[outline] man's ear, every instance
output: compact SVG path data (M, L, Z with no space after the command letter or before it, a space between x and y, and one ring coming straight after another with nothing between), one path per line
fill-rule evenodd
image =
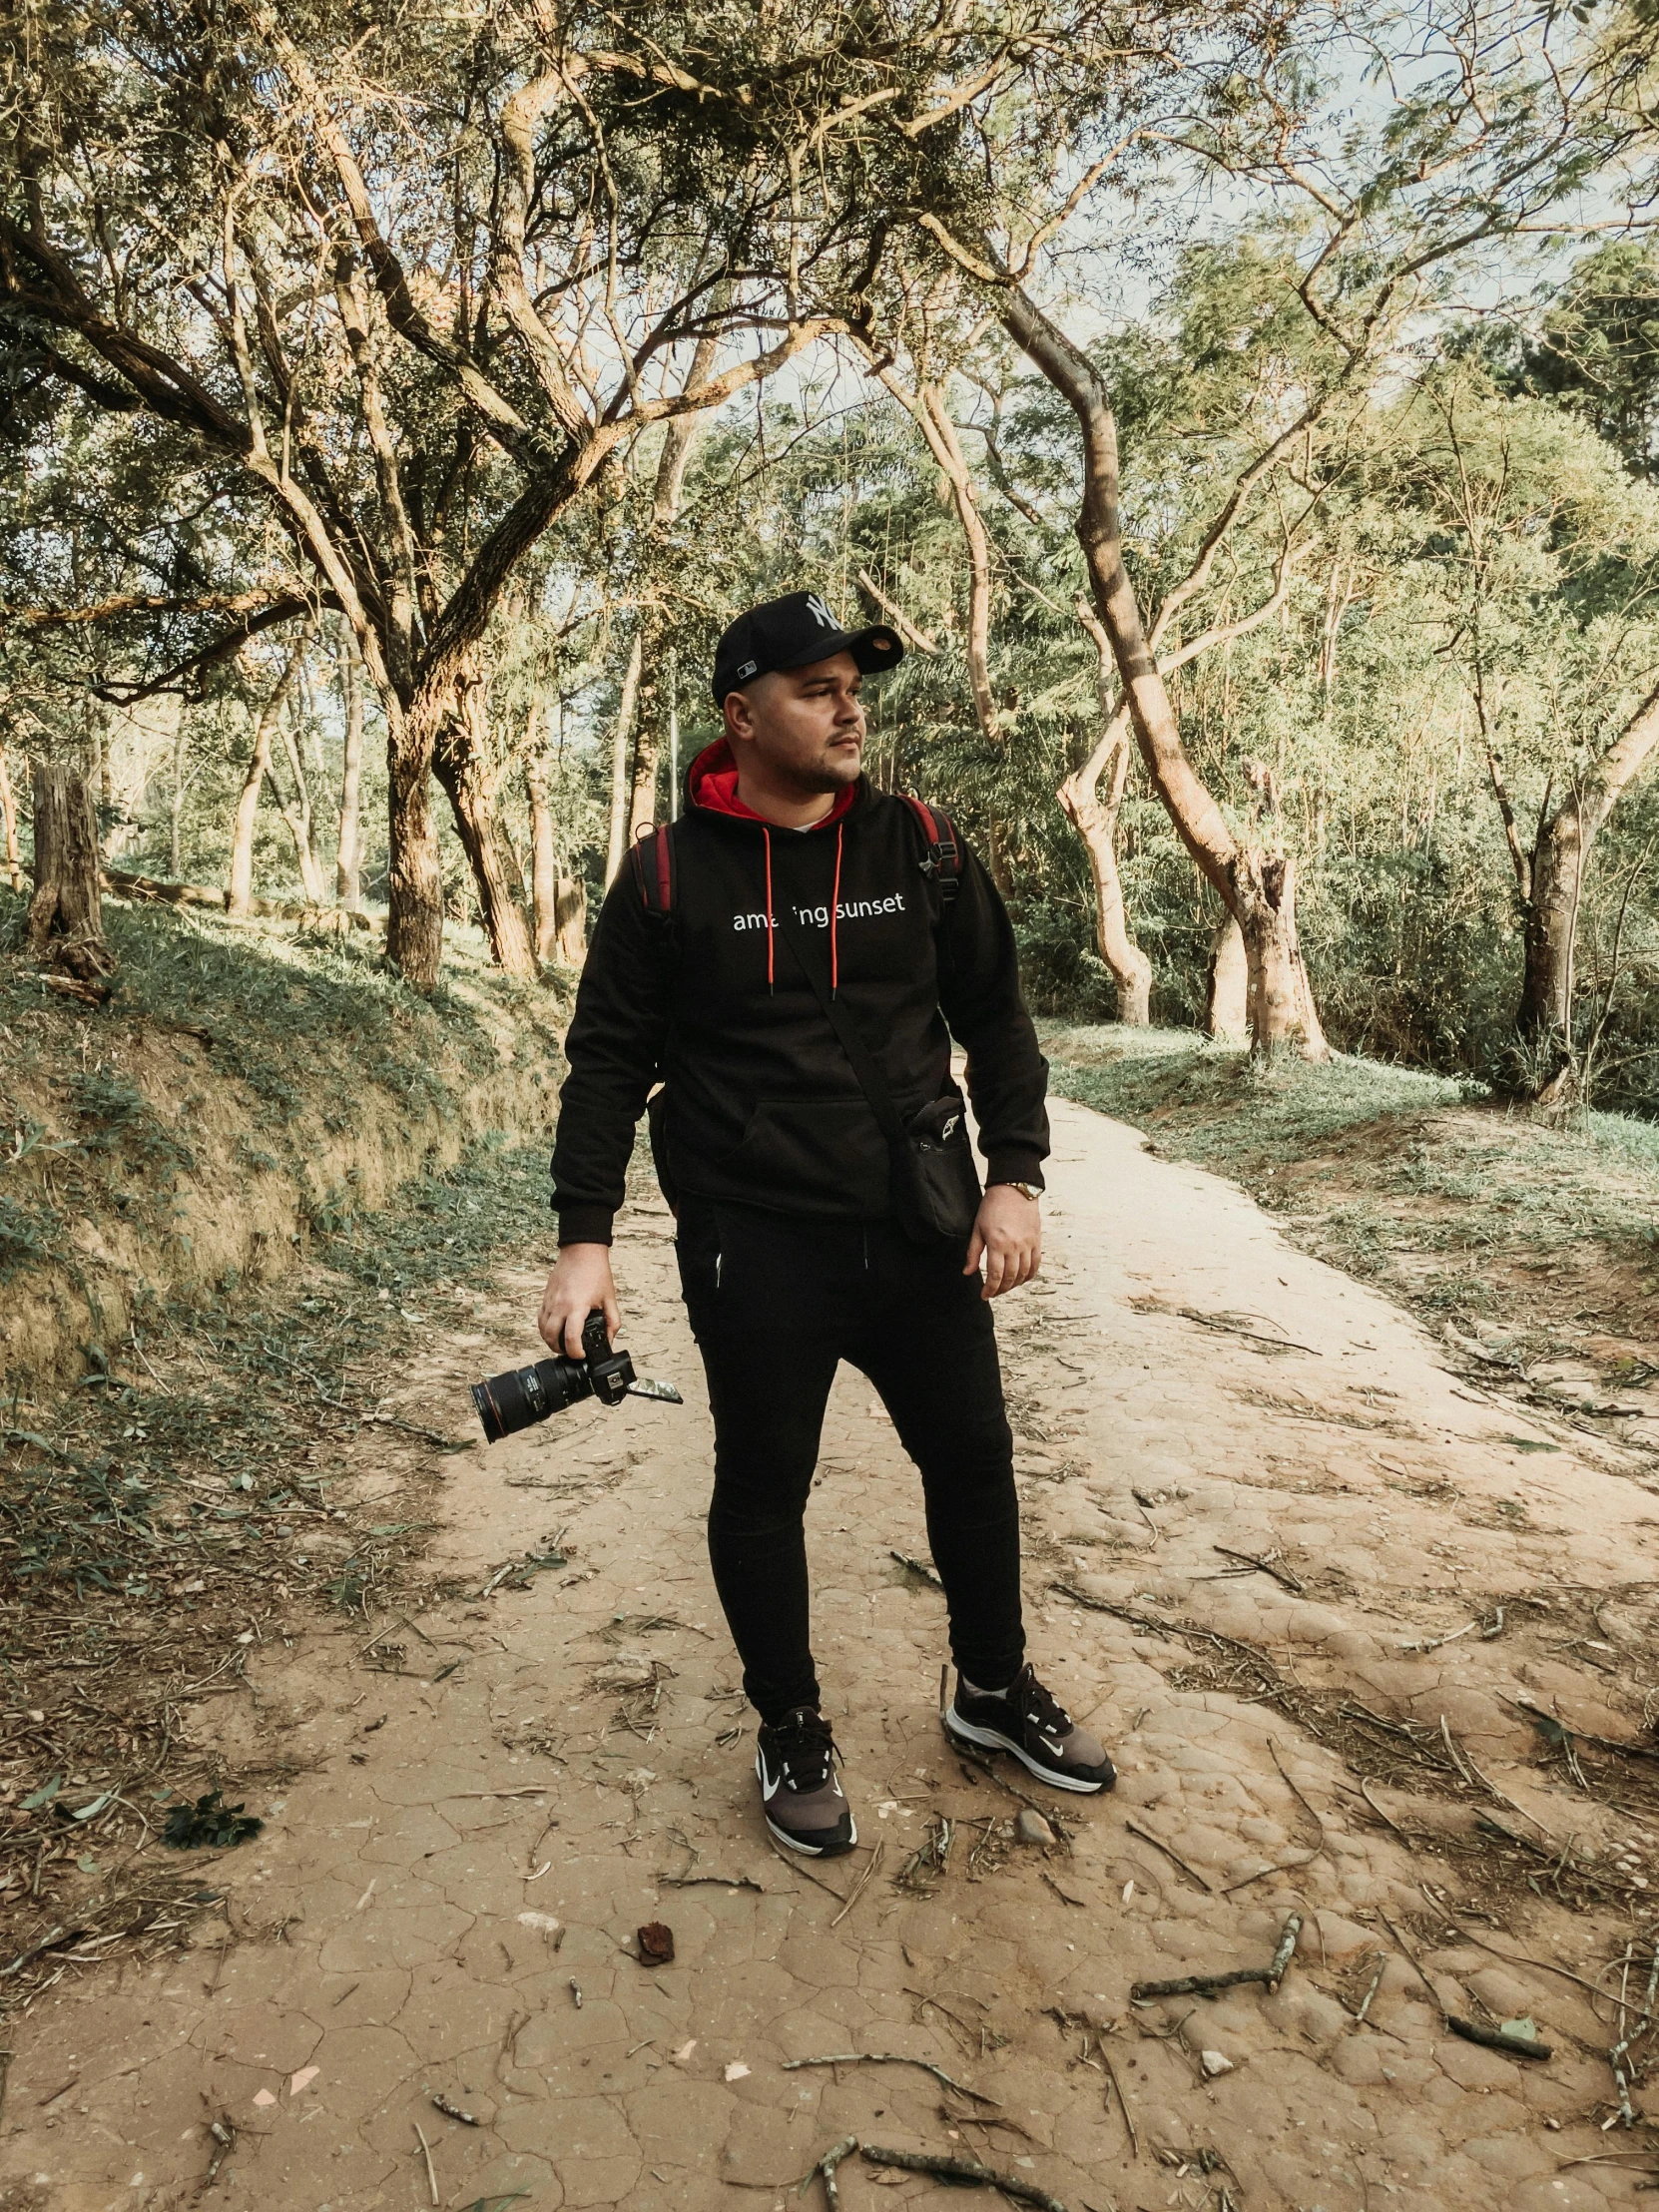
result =
M748 742L753 740L754 732L751 703L742 691L735 690L728 693L723 704L723 717L726 736L730 742Z

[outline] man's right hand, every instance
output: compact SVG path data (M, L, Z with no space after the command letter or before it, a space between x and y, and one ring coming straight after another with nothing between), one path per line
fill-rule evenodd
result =
M590 1311L603 1309L608 1337L615 1343L621 1326L611 1266L610 1247L601 1244L582 1243L565 1245L546 1285L538 1320L539 1334L552 1351L580 1359L583 1355L582 1332Z

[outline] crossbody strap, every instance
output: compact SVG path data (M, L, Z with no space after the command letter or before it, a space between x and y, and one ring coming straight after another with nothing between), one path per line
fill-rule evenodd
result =
M777 924L837 1038L888 1145L902 1147L908 1142L906 1132L883 1075L844 1003L831 994L787 903L777 911Z

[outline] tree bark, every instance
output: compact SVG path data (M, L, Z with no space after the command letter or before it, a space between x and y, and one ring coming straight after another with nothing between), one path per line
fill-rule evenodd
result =
M578 970L584 964L587 948L586 933L587 895L585 883L580 878L560 877L557 885L555 911L556 918L555 957L561 964Z
M642 627L635 626L620 693L612 749L609 819L605 882L607 886L614 880L626 853L631 795L629 768L631 738L643 664L644 639Z
M1123 560L1116 424L1105 384L1085 353L1013 284L999 294L999 315L1009 334L1068 403L1078 418L1082 439L1084 493L1076 527L1088 570L1094 607L1109 637L1137 744L1152 783L1192 857L1240 923L1250 966L1252 1050L1266 1061L1291 1050L1313 1060L1330 1056L1303 964L1296 927L1294 864L1285 855L1239 842L1191 762Z
M634 751L628 833L629 846L636 841L642 830L654 823L656 816L656 803L659 762L659 743L656 729L648 722L642 721Z
M98 831L86 781L56 763L38 762L33 775L34 888L27 919L30 951L63 974L85 985L96 985L116 964L103 935Z
M1629 718L1618 738L1552 812L1540 820L1523 882L1523 976L1516 1025L1522 1040L1532 1048L1537 1096L1562 1101L1576 1056L1573 1024L1577 924L1586 874L1594 844L1623 795L1647 768L1659 747L1659 689L1655 688ZM1505 797L1493 773L1501 807Z
M326 902L323 873L315 854L313 838L313 809L300 751L286 718L277 717L277 728L294 782L294 794L291 805L283 793L273 764L269 772L274 796L295 846L303 899L307 906L321 908Z
M1220 1041L1243 1043L1249 1040L1249 965L1243 937L1238 920L1230 913L1215 930L1208 965L1206 1017L1206 1033Z
M172 772L169 799L169 851L170 873L174 881L182 877L182 815L189 780L185 773L186 743L186 723L182 714L175 729L171 766Z
M531 829L534 947L537 959L544 962L552 958L558 935L558 879L554 824L549 793L549 772L545 745L539 733L540 705L534 701L528 713L531 723L523 769L523 777Z
M10 887L20 893L25 881L21 863L15 798L9 776L4 748L0 746L0 828L3 831L5 864Z
M364 699L357 659L347 624L339 624L338 659L344 720L341 777L336 846L336 903L348 912L361 911L361 758L364 723Z
M387 959L416 989L430 991L436 987L440 965L443 916L441 863L430 804L430 787L437 723L445 702L435 689L426 689L406 711L394 692L382 692L387 714L387 757L388 878Z
M513 894L509 866L496 806L497 778L490 759L488 740L488 679L476 654L469 654L455 709L442 726L433 752L432 769L449 799L460 838L471 868L485 928L496 963L509 973L533 977L539 970L525 917Z
M278 719L297 675L308 638L302 636L292 649L258 718L250 759L234 818L227 909L232 916L247 917L252 893L254 836L262 788L269 769L272 743Z
M1097 948L1117 983L1117 1019L1128 1025L1144 1026L1150 1023L1151 962L1130 934L1116 854L1116 828L1129 762L1128 712L1116 705L1110 641L1091 609L1080 603L1078 612L1097 648L1097 689L1104 725L1099 742L1089 757L1058 789L1057 800L1080 835L1088 855L1094 884ZM1107 780L1107 798L1100 799L1101 777Z

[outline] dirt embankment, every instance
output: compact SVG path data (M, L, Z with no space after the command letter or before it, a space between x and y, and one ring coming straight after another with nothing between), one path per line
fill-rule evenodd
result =
M450 1166L482 1134L530 1139L548 1124L556 1080L560 1002L551 989L511 984L460 949L435 1000L422 1000L358 944L271 922L237 924L191 912L110 906L108 920L119 959L114 1002L96 1011L53 998L23 955L0 952L0 1361L9 1395L61 1383L140 1349L148 1314L180 1296L201 1301L285 1272L312 1235L384 1206L410 1176ZM15 939L13 904L0 901L0 943Z

